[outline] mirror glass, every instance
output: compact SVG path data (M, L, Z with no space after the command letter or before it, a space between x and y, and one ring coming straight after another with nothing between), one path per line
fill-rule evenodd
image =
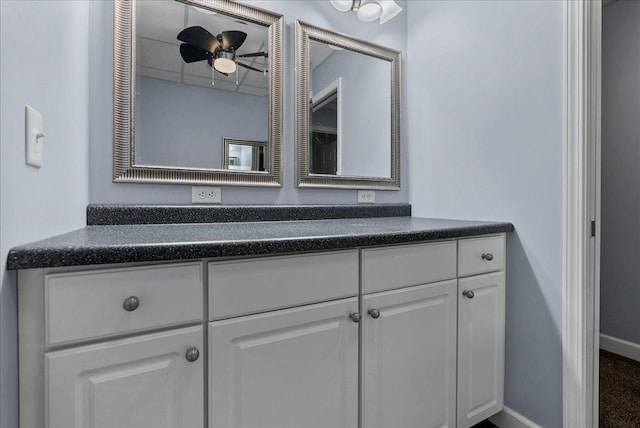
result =
M223 160L225 169L241 171L264 171L268 170L267 145L267 141L250 141L231 139L224 139L224 156Z
M225 139L268 141L269 131L268 27L236 19L204 8L175 1L145 1L135 2L136 31L135 44L135 165L142 166L267 171L265 162L258 165L234 164L233 157L225 158ZM262 157L267 156L268 145L263 143L260 147ZM232 145L228 153L242 149L242 145Z
M297 20L296 25L296 179L298 187L400 190L400 118L401 52L389 48Z
M114 0L113 91L113 182L234 185L282 187L283 86L284 17L280 14L239 2L222 0Z
M342 176L391 178L391 88L392 66L389 61L325 42L311 39L309 43L309 87L310 91L309 140L309 173Z

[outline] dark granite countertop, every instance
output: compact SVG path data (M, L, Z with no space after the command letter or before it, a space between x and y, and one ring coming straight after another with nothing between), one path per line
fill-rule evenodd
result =
M8 254L7 269L11 270L36 268L153 261L158 261L319 251L444 239L513 231L512 223L501 223L404 217L396 217L335 219L289 221L170 224L116 225L91 226L72 232L11 249Z

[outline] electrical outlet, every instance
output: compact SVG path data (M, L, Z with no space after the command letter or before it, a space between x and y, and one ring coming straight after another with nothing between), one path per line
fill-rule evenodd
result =
M371 190L358 190L358 193L357 202L360 203L370 204L375 203L375 191Z
M192 203L197 204L221 204L221 187L210 187L192 186Z

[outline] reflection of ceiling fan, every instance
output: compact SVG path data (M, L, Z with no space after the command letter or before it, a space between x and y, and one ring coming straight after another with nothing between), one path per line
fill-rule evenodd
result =
M199 26L192 26L183 30L178 34L177 39L183 42L180 46L180 52L183 59L186 63L190 63L200 61L207 60L208 64L215 70L226 76L232 73L236 72L238 66L251 70L266 74L267 70L261 70L250 65L239 62L237 58L268 57L268 52L258 52L242 54L237 54L237 50L241 47L247 37L247 33L240 31L224 31L216 36L212 35L209 31Z

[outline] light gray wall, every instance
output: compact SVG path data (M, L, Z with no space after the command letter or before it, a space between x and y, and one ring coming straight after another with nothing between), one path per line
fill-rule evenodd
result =
M602 87L602 202L601 281L601 333L640 344L640 312L638 308L640 303L640 233L638 228L640 221L640 2L619 0L603 7Z
M0 2L0 50L2 54L0 65L0 136L1 140L0 149L0 270L1 274L0 303L0 427L5 428L18 427L18 395L16 274L5 270L7 252L13 246L48 237L82 227L85 223L85 211L88 200L88 111L89 105L88 82L88 3L75 1L4 1ZM25 165L24 135L25 131L24 112L25 104L29 104L44 115L44 165L40 170Z
M407 25L405 12L384 25L360 22L353 13L342 13L334 9L328 1L305 1L276 0L270 1L246 1L252 4L284 14L286 22L285 39L284 149L284 188L268 189L245 187L227 187L223 189L222 198L224 204L263 204L356 203L356 190L296 189L294 181L295 156L294 133L295 101L294 71L295 19L299 18L313 24L348 34L402 51L406 51L407 35ZM113 14L111 1L96 1L90 3L90 89L91 93L90 114L90 199L92 203L191 203L190 186L112 183L112 66L112 34ZM376 202L407 202L409 198L407 151L403 150L402 191L377 191ZM406 121L403 121L403 131L406 131Z
M391 112L390 100L391 90L391 63L383 60L346 50L335 51L323 62L313 70L311 82L314 94L319 92L341 77L341 114L342 118L341 153L341 175L384 177L391 177L391 126L390 122Z
M139 77L136 83L136 160L139 165L186 166L204 168L222 168L223 148L224 137L259 141L266 141L268 137L268 98L264 97L213 89L144 77Z
M544 427L560 427L562 423L562 361L561 344L562 322L562 182L563 4L559 1L409 1L407 69L408 73L411 202L416 216L511 221L517 231L508 235L505 404Z

